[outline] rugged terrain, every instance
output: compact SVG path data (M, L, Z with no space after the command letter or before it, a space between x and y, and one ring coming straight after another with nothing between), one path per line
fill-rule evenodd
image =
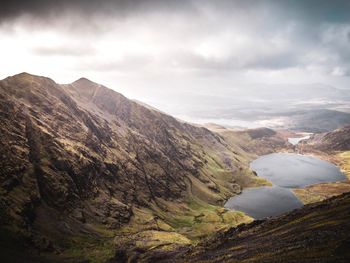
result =
M248 168L249 161L256 156L254 152L205 128L193 126L179 121L158 111L142 106L107 88L83 78L69 85L60 85L48 78L23 73L0 81L0 135L0 171L1 247L10 259L19 258L16 247L21 246L30 254L41 253L41 258L50 257L72 260L76 258L102 261L114 254L114 247L130 247L130 242L141 251L156 245L162 249L174 244L194 242L200 238L221 229L251 221L250 217L238 212L228 211L220 207L225 200L248 186L269 184L254 175ZM139 240L149 240L141 244ZM131 251L137 256L140 252Z
M205 261L240 260L266 262L298 258L310 246L310 260L318 261L322 257L333 259L333 250L339 252L334 258L342 261L349 236L348 214L344 209L349 206L349 196L345 195L319 205L312 205L272 220L252 222L252 218L240 212L226 210L221 206L230 197L241 192L243 188L270 184L254 174L249 168L249 162L259 155L280 151L301 151L314 154L338 164L349 175L350 170L349 127L316 136L295 148L287 142L287 132L263 128L243 130L229 129L216 125L201 127L183 122L139 102L132 101L112 90L83 78L69 84L61 85L48 78L23 73L0 81L0 224L0 252L4 262L100 262L112 262L169 260L184 261ZM295 193L305 203L313 203L350 190L348 183L314 185ZM320 244L326 240L327 251ZM273 254L270 247L279 253ZM335 240L337 233L341 239Z
M177 257L172 256L172 260L163 258L163 262L348 262L350 255L350 215L349 211L350 203L350 194L344 194L344 195L327 200L320 203L309 205L276 218L262 221L255 221L250 224L231 229L199 244L198 246L192 249L184 249L178 252Z
M307 146L320 150L328 152L333 151L345 151L350 150L350 125L343 127L330 132L319 134L314 135L312 139L307 142Z

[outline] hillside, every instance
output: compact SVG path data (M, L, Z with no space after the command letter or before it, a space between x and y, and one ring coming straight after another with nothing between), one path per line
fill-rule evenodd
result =
M262 155L280 151L291 150L292 152L293 148L287 141L287 137L283 132L285 131L277 131L267 128L262 128L248 129L238 130L215 126L210 126L209 129L219 134L224 140L230 144L237 145L246 152L251 154L255 157Z
M0 81L0 132L1 136L0 147L1 161L0 196L2 244L3 254L13 259L19 257L16 248L21 247L27 248L29 254L42 253L42 257L58 257L69 261L76 257L102 261L114 253L113 237L120 246L128 245L131 240L145 239L144 234L151 240L144 246L151 247L160 230L167 233L160 245L166 247L172 238L181 242L187 243L223 228L250 221L249 217L237 212L231 212L221 208L224 201L245 187L268 183L257 178L248 168L248 162L254 157L239 145L229 141L205 128L197 127L178 121L172 117L129 100L117 92L83 78L71 84L60 85L48 78L23 73Z
M287 131L276 131L266 128L242 130L226 128L212 124L207 128L183 122L139 102L135 102L112 90L84 78L69 84L61 85L48 78L23 73L0 81L0 155L0 251L4 262L112 262L141 261L214 262L242 260L261 262L288 261L292 258L296 262L310 261L321 262L335 259L340 263L348 255L344 247L348 245L349 229L347 208L350 198L348 194L266 221L255 221L243 213L223 208L224 201L248 187L271 184L256 176L249 168L249 163L259 155L280 151L293 151L293 147L287 142ZM348 140L349 126L332 132L316 135L301 145L303 151L329 158L349 175ZM312 203L349 191L348 181L307 187L295 192L304 203ZM308 257L302 257L307 249Z
M347 126L340 128L333 131L321 134L316 135L310 140L308 140L307 145L317 149L319 149L323 151L345 151L350 150L350 126Z
M183 249L176 258L172 255L173 260L168 260L163 257L163 262L348 262L350 255L349 244L350 246L350 216L349 212L350 202L350 194L346 194L317 204L305 206L304 208L288 213L277 218L263 221L256 221L251 224L231 229L212 238L200 244L196 247L190 250Z

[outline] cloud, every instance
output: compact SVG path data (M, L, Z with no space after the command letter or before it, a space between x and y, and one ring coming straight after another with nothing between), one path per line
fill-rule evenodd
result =
M48 68L60 70L58 76L77 74L81 75L88 74L101 80L104 76L123 75L148 78L149 75L166 77L171 83L173 79L192 77L221 77L228 83L241 79L268 81L273 77L279 80L307 79L311 76L316 79L327 75L330 78L345 78L350 70L350 1L305 0L293 1L263 0L259 1L245 0L220 0L216 1L204 0L183 0L175 1L153 0L104 0L100 1L86 0L63 0L59 1L47 0L18 1L2 1L0 12L0 56L9 60L2 74L12 74L23 71L44 71ZM22 60L21 64L12 62L14 57Z
M349 76L350 74L349 69L341 67L334 67L336 68L332 69L331 74L335 76Z
M125 16L138 13L168 10L177 11L180 9L191 9L191 1L185 1L181 0L177 1L147 0L62 0L58 1L52 0L30 0L26 1L16 0L6 0L1 2L0 16L1 20L11 20L23 15L35 17L41 19L52 19L53 17L68 14L77 14L86 18L87 18L94 14L100 14L112 16L118 15L119 16Z
M33 48L32 51L34 55L41 56L83 56L95 54L95 50L92 47L84 45L75 46L73 45L68 44L66 45L60 45L51 47L45 46L38 46Z
M350 19L348 15L350 4L348 0L335 0L331 1L325 0L307 0L303 1L287 0L283 1L275 0L263 0L259 1L249 0L220 0L215 2L208 0L180 0L176 1L166 0L63 0L59 1L51 0L30 0L26 1L16 0L4 0L1 5L0 16L3 20L13 18L24 14L34 16L47 17L53 15L59 15L66 12L77 13L89 15L96 13L126 15L148 12L194 12L201 10L211 14L217 12L226 15L234 13L248 14L252 13L256 10L269 13L270 9L272 12L279 11L273 15L277 17L281 15L286 18L293 18L319 22L319 21L338 22L348 22Z

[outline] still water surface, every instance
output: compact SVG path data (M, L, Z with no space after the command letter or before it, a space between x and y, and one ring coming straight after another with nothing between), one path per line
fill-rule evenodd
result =
M321 160L311 156L287 153L274 153L268 155L262 156L251 163L251 169L256 171L257 175L268 180L273 183L274 187L265 187L246 189L239 195L233 197L228 200L225 205L226 208L242 211L256 219L260 219L281 214L300 207L303 205L290 189L293 188L300 188L309 185L324 182L328 182L341 181L346 179L344 175L340 172L339 168L329 162Z
M278 186L290 188L298 188L313 184L324 182L331 182L344 180L345 176L340 171L338 167L331 163L311 156L289 153L272 153L274 154L265 155L253 161L250 166L258 175L258 176L266 179Z
M280 214L284 213L303 206L303 205L290 189L276 186L271 187L267 187L253 188L244 190L241 194L231 198L226 202L225 207L231 209L242 211L256 219L262 219L271 216L276 216Z

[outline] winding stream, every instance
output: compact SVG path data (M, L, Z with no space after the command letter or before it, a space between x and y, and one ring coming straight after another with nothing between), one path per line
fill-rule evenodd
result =
M266 187L252 188L243 190L241 194L233 197L228 200L225 205L226 208L242 211L256 219L260 219L281 214L303 206L299 199L294 194L291 189L294 188L301 188L313 184L324 182L332 182L345 180L346 178L340 171L338 167L330 163L311 156L302 155L290 153L272 153L274 154L265 155L253 161L250 166L252 170L256 171L258 176L266 179L273 183L273 187Z

